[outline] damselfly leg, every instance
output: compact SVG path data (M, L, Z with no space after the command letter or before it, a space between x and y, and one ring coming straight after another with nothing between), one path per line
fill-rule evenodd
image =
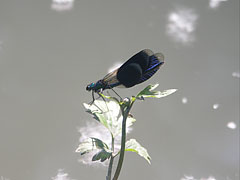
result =
M94 103L95 101L96 100L100 99L98 98L102 98L102 99L105 103L107 110L108 112L109 110L109 109L107 105L107 103L103 96L100 94L102 91L102 90L98 92L96 92L98 95L97 99L96 97L95 99L94 93L95 93L93 90L92 93L92 98L93 100L91 102L87 103L91 106L94 104L94 106L96 106L99 110L103 112L101 108L95 103Z
M121 96L110 86L109 85L109 89L111 89L120 99L121 102L123 100Z

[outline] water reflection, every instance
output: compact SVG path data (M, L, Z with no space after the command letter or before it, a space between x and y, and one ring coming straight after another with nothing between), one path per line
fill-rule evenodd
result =
M0 50L2 50L2 45L3 43L0 39Z
M68 174L63 172L63 169L59 169L58 172L58 174L54 177L50 178L53 180L73 180L75 179L70 179L68 175Z
M87 122L87 125L84 127L79 128L79 132L81 135L79 139L80 144L90 137L94 137L102 140L107 144L110 146L111 144L111 140L112 140L109 132L102 124L95 122ZM92 156L98 152L98 150L94 150L90 152L80 156L79 161L80 162L84 164L93 165L93 166L100 165L106 166L108 165L108 161L104 161L104 163L103 163L99 161L92 161ZM120 144L120 139L116 139L115 142L117 144ZM118 149L120 149L120 146L118 145Z
M232 75L232 77L239 78L240 78L240 73L238 72L233 72Z
M178 42L181 42L185 44L193 42L195 40L194 33L194 32L196 28L196 22L198 18L197 14L195 13L193 9L189 9L185 8L186 9L180 9L170 13L168 17L168 22L166 30L168 35L174 40Z
M58 11L62 11L71 10L73 7L74 0L52 0L52 3L51 8L54 10Z
M211 8L215 8L219 7L220 3L228 0L210 0L209 3L209 7Z
M1 179L0 180L9 180L11 179L6 178L2 176L1 175Z
M216 180L214 177L210 176L207 178L203 178L197 179L190 175L191 176L186 175L185 174L183 178L180 179L183 180Z
M220 105L216 103L213 105L213 109L215 109L215 110L219 108Z
M236 123L234 122L228 122L227 127L231 129L236 129L237 127Z
M188 99L185 97L182 98L182 103L185 104L188 102Z

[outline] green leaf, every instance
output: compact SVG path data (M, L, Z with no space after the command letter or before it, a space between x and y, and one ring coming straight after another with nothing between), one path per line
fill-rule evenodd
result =
M101 140L100 139L91 137L91 138L95 144L96 148L101 149L108 150L109 149L106 143L105 143Z
M95 100L93 105L85 104L85 103L83 104L86 109L87 112L93 115L93 117L107 128L110 130L111 130L112 125L112 121L114 121L118 116L120 112L120 108L118 104L114 101L110 101L108 102L100 100Z
M95 145L93 144L91 139L90 138L86 141L81 143L75 151L75 152L79 152L82 156L83 155L90 152L91 151L97 149L93 146Z
M135 152L139 155L141 156L148 161L149 164L151 164L150 162L151 158L148 153L146 149L139 144L135 139L131 139L126 142L126 146L125 151L128 151Z
M85 107L87 112L91 114L94 118L106 127L111 133L113 137L115 137L121 133L122 127L122 116L120 106L115 100L105 101L99 100L95 100L93 105L89 105L84 103L84 107ZM127 128L128 128L137 120L133 119L135 118L129 117L127 119Z
M94 161L101 160L99 161L103 162L107 159L110 158L110 157L112 153L109 149L106 143L105 143L99 139L95 138L92 138L94 142L96 147L99 149L101 149L101 151L100 151L93 156L92 161Z
M83 155L92 151L95 150L99 149L107 152L111 153L111 152L108 147L106 143L105 144L102 140L95 138L88 138L86 141L82 142L76 150L75 152L79 152L82 156Z
M158 91L152 91L160 84L157 84L153 85L148 85L145 89L138 93L139 94L135 97L139 99L140 99L152 97L153 98L161 98L169 95L177 91L177 89L172 89L166 90L162 92Z
M101 151L97 153L93 156L92 161L95 161L100 160L102 162L106 161L105 160L110 158L111 157L111 153L104 150L101 150Z

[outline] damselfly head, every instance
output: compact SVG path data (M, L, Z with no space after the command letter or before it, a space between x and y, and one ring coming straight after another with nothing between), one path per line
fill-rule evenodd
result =
M95 85L95 83L90 83L92 84L87 85L86 90L89 91L93 90L93 88Z

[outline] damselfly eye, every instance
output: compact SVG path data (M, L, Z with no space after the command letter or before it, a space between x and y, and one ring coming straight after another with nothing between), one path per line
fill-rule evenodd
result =
M87 91L90 91L91 90L89 84L86 88Z
M86 87L87 92L88 91L91 91L95 85L96 84L92 83L90 84Z

